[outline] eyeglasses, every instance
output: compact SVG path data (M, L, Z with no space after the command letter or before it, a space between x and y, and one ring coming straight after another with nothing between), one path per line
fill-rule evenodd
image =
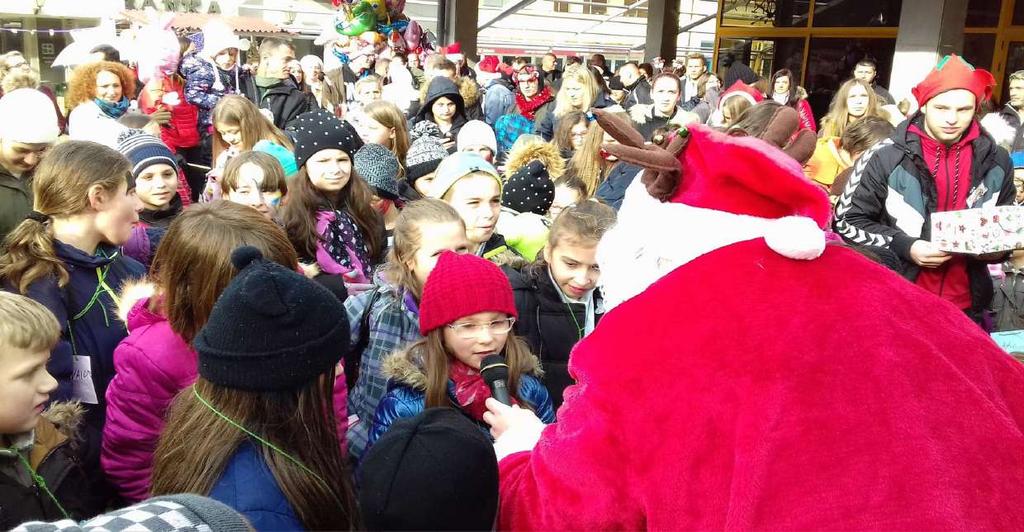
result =
M510 317L505 319L497 320L481 324L472 323L450 324L446 326L453 330L458 337L464 339L473 339L478 337L482 331L487 330L490 334L495 336L504 335L510 332L516 320Z

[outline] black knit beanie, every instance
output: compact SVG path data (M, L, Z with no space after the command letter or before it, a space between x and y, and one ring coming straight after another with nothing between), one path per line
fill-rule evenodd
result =
M411 184L421 177L436 171L441 162L448 154L440 139L431 135L424 135L411 144L406 155L406 179Z
M555 194L555 187L544 164L538 160L533 160L527 165L518 169L508 178L502 192L502 205L520 213L531 212L540 215L545 215L552 205Z
M462 414L452 408L430 408L414 417L397 420L367 452L361 464L359 498L365 526L369 530L493 530L498 504L498 465L492 443L477 426Z
M232 262L239 272L228 285L215 304L206 325L201 329L194 342L199 362L199 374L208 381L229 388L250 391L282 391L300 388L329 371L342 357L349 344L349 325L343 304L335 295L315 282L276 263L264 260L258 249L248 246L234 250Z
M341 120L325 110L316 110L299 115L286 131L293 141L296 165L300 170L312 155L321 150L328 149L339 149L354 157L355 153L363 146L363 142L354 127L346 121Z

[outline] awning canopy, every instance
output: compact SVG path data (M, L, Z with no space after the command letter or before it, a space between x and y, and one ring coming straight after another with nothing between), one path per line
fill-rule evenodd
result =
M177 13L171 23L172 29L180 31L200 31L211 18L219 18L237 32L245 34L271 34L284 35L288 33L280 25L265 21L259 18L242 16L229 16L193 13ZM137 10L126 10L124 18L135 19L145 19L145 12Z

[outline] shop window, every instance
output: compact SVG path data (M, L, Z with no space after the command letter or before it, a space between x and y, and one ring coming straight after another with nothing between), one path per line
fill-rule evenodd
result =
M807 26L810 0L722 0L722 16L721 25L726 26L790 27L802 27Z
M816 117L820 120L827 112L833 95L842 83L851 78L855 66L862 58L869 57L876 61L878 68L876 83L888 88L895 46L895 39L819 38L811 38L807 64L808 71L805 80L805 86L809 94L808 100Z
M969 0L966 22L966 27L996 27L998 24L1002 0ZM1024 2L1018 1L1019 4Z
M846 0L816 0L813 25L817 27L898 27L902 4L902 0L860 0L853 2Z
M793 71L795 77L799 80L801 76L804 43L806 39L800 38L754 38L733 39L725 38L720 39L719 60L727 53L732 53L736 61L746 64L765 80L769 80L774 72L783 68L787 68ZM725 79L725 69L719 67L718 72L720 79ZM767 89L767 82L762 89Z
M982 68L987 70L991 70L992 63L995 47L996 35L991 33L985 33L981 34L964 34L963 56L966 60L977 68Z
M1013 25L1024 25L1024 0L1017 0L1014 5L1013 11L1012 22Z

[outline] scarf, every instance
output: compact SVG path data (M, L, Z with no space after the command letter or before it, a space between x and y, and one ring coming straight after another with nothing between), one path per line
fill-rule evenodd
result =
M550 88L545 87L532 99L527 101L520 91L516 91L515 95L517 108L523 116L532 121L535 119L536 111L542 106L551 100L551 93Z
M129 105L129 100L126 96L122 96L122 99L116 104L111 104L99 98L94 98L94 101L103 113L107 116L115 120L121 117L128 111Z
M460 409L477 421L483 421L483 415L487 410L485 402L491 395L490 390L478 370L472 368L452 357L449 361L449 376L454 385L455 399ZM518 404L513 397L512 404Z
M343 210L333 210L331 211L318 211L317 216L317 229L324 239L318 242L317 259L321 268L325 273L344 276L347 282L368 283L370 266L368 247L361 231L347 212Z

